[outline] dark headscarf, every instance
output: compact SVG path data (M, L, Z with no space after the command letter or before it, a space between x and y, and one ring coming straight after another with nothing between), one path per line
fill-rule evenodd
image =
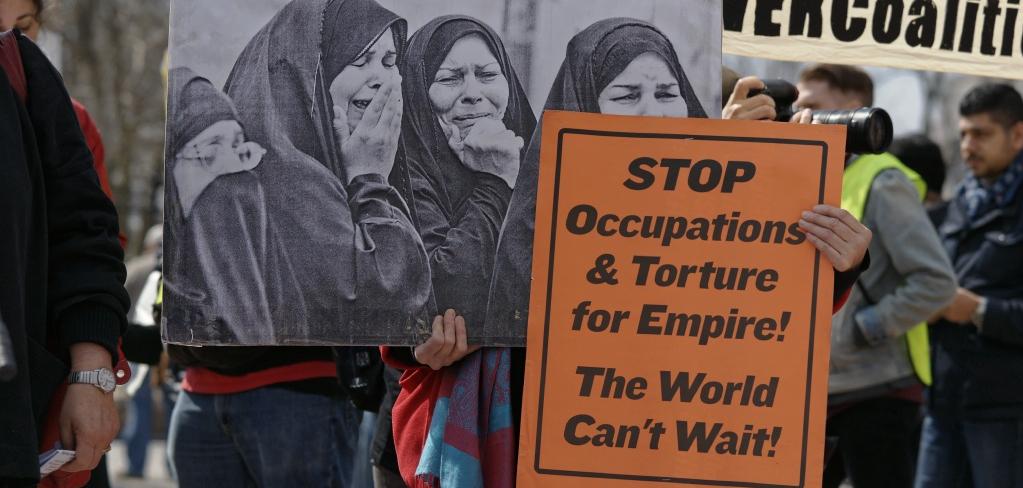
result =
M333 104L327 89L334 78L349 64L354 61L388 28L392 29L399 60L403 55L407 28L404 20L372 0L293 0L280 11L254 36L236 62L225 84L225 90L235 102L249 137L268 149L272 159L325 165L340 181L344 180L331 121Z
M689 117L705 118L706 114L681 66L672 44L657 28L644 21L626 18L613 18L596 22L572 38L567 48L566 57L553 84L544 109L600 113L598 101L601 91L639 55L651 52L663 58L679 83L681 93L687 105ZM524 158L499 242L485 323L488 335L513 336L523 337L528 314L534 230L535 204L539 164L540 131L538 127Z
M184 218L180 203L174 171L177 161L176 156L186 144L204 130L217 122L227 120L240 120L230 99L208 80L186 67L179 67L170 70L168 74L167 138L165 146L165 160L166 170L165 187L166 201L172 203L165 206L166 240L175 243L183 232ZM170 261L174 262L176 257L172 251Z
M613 18L596 22L572 38L568 46L566 56L545 105L545 110L560 110L599 113L598 98L603 89L629 65L639 55L649 52L656 54L664 60L680 85L680 90L688 108L688 117L706 118L706 113L699 101L680 63L676 52L668 38L655 27L647 22L626 18Z
M465 201L476 185L476 174L462 164L451 149L431 103L428 92L438 70L454 43L465 36L476 34L483 39L498 62L509 86L509 97L503 121L506 127L528 142L536 125L535 117L500 38L490 27L478 20L467 16L449 15L434 19L418 30L409 42L408 54L402 65L404 98L406 102L402 132L406 155L411 165L418 165L419 171L428 177L433 188L446 201L451 217L456 217Z
M166 146L168 161L181 150L183 145L216 122L231 120L237 121L239 117L230 98L218 89L207 79L200 76L186 66L171 69L168 75L168 125L170 129Z

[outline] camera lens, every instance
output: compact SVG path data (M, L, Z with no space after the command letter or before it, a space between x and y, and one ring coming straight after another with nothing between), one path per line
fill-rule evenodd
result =
M846 152L859 154L884 152L890 146L893 136L893 127L891 118L887 112L879 108L864 107L856 110L816 111L812 115L816 122L826 124L845 125L847 129L847 135Z

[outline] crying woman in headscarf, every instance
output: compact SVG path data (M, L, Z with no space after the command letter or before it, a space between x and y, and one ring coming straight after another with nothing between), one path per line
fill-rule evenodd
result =
M424 247L413 222L411 209L399 189L408 195L408 172L400 154L399 137L403 110L401 82L397 67L405 51L406 21L372 0L294 0L285 6L254 36L239 57L225 85L248 132L268 150L255 172L263 183L272 224L288 251L272 283L281 303L272 313L278 343L385 343L409 336L429 297L429 270Z
M452 15L435 18L418 30L412 38L403 66L406 110L402 131L422 237L430 259L436 312L452 309L465 319L467 326L480 330L500 229L516 184L525 142L532 136L536 121L501 39L489 26L469 16Z

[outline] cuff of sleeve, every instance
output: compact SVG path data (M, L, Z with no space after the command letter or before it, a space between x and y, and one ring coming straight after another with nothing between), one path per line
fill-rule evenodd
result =
M1011 340L1017 334L1013 332L1012 323L1013 318L1009 309L1008 304L1005 300L988 297L982 325L978 327L979 332L983 335L991 338L1003 340Z
M874 307L868 307L856 313L854 317L855 327L857 334L856 339L859 346L874 346L884 341L887 337L880 319L879 315Z
M85 302L74 305L63 311L58 319L59 343L63 350L68 350L72 344L84 342L94 343L103 347L110 353L113 365L117 363L119 356L117 347L122 320L115 311L103 305Z
M389 366L400 370L421 368L425 366L417 362L413 356L412 348L408 346L380 346L381 356L385 364Z
M363 174L353 178L348 186L350 207L357 212L359 221L363 222L369 219L397 220L392 206L388 200L398 196L396 190L389 184L387 179L382 174Z
M490 173L480 172L476 172L480 185L491 189L500 196L506 200L510 198L513 191L509 186L506 181L499 177Z
M155 365L159 363L163 352L163 346L160 334L160 327L154 326L142 326L133 324L129 324L124 336L122 344L125 357L128 361L144 364Z
M868 251L858 267L842 272L836 270L834 279L835 297L840 296L853 287L861 274L865 272L870 266L870 256Z

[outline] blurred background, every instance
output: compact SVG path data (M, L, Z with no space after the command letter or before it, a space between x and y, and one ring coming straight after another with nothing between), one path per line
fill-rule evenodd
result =
M106 149L106 164L120 217L121 228L127 237L127 258L131 259L143 252L146 230L161 223L164 127L164 91L161 71L169 43L170 0L48 0L40 43L62 73L70 93L86 106L101 132ZM957 103L967 89L985 80L975 76L867 67L876 84L876 105L888 110L894 118L896 136L924 132L942 147L949 175L944 189L946 196L952 192L965 172L958 150ZM126 477L126 444L118 441L107 460L115 487L155 487L174 486L166 470L164 448L166 409L158 388L154 388L154 399L150 402L152 431L143 477ZM512 31L525 15L538 16L538 25L548 25L566 12L566 0L499 0L505 4L492 12L494 23ZM724 55L723 64L743 74L796 81L803 64ZM513 38L504 38L520 64L534 66L533 53L563 58L564 39L550 39L555 47L547 49L540 44L526 46ZM681 33L703 21L697 14L683 18L654 6L641 13L663 26L678 21L676 32ZM530 69L531 98L538 101L553 75L541 67ZM717 59L721 39L711 40L705 46L684 46L684 52L707 59ZM211 9L226 8L221 1L176 0L176 8L195 6ZM618 14L624 9L634 10L633 2L602 0L600 6ZM389 4L402 3L403 9L433 16L435 10L406 7L415 0L384 0ZM284 0L251 0L251 5L269 9L281 6ZM703 76L719 79L718 67L705 64ZM202 31L211 38L220 35L211 24ZM265 19L247 27L253 33L260 28ZM413 30L423 21L410 18ZM721 107L714 93L705 96ZM203 48L217 47L206 42ZM436 0L416 0L436 4ZM1023 82L1013 82L1022 90Z
M121 228L128 238L126 253L130 257L141 252L146 230L162 221L162 175L164 132L164 93L161 69L168 40L169 0L48 0L44 14L40 44L61 72L70 93L88 109L101 133L106 151L106 164L120 217Z

